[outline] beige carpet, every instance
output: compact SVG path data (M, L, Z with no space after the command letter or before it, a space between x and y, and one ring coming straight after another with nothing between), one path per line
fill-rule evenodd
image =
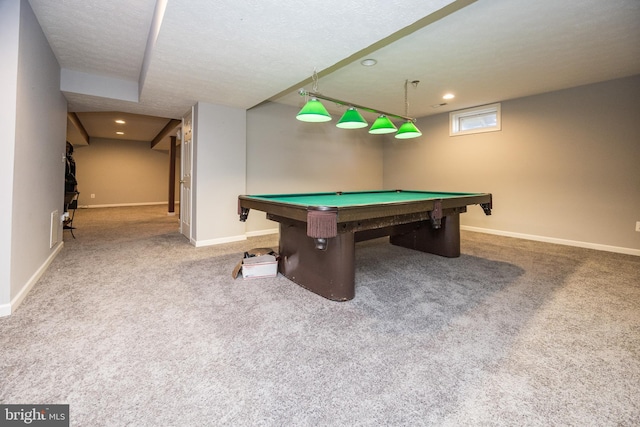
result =
M278 245L276 235L212 247L194 248L178 232L178 218L166 216L166 207L80 209L75 218L76 240L65 230L65 247L13 316L0 319L0 403L69 403L72 426L400 426L629 426L640 425L640 263L639 257L463 232L461 258L448 259L392 246L382 239L357 244L356 299L339 304L306 291L283 277L253 280L231 279L231 270L246 248Z

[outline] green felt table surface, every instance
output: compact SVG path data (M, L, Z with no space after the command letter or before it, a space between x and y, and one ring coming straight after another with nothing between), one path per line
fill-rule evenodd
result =
M435 199L453 198L478 195L483 193L463 193L441 192L417 191L394 191L374 191L358 192L328 193L288 194L258 195L248 196L252 198L305 206L318 206L339 207L408 202Z

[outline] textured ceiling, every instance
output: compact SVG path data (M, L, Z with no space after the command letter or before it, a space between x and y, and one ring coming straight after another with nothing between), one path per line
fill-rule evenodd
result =
M295 93L301 86L311 90L310 77L315 69L319 74L319 90L325 95L390 112L404 113L404 80L420 80L420 84L409 89L409 115L416 117L632 75L640 73L640 0L536 0L392 0L328 0L302 3L294 0L239 1L235 0L67 0L63 1L29 0L62 69L85 73L99 80L106 78L139 84L139 102L72 89L63 90L72 112L124 112L178 119L198 101L248 109L267 100L300 106L304 99ZM457 95L444 106L436 108L447 90ZM369 56L379 61L375 67L363 67L359 61ZM156 7L165 14L157 14L160 25L156 36L152 29Z

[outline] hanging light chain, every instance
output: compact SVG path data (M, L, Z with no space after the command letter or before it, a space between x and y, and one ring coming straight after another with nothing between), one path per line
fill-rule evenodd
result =
M407 78L405 81L404 87L405 95L404 103L405 101L405 116L408 116L409 105L408 98L408 84L409 82ZM420 82L419 80L414 80L410 83L415 87L413 88L417 88L417 87Z
M408 116L409 103L408 102L408 79L405 80L404 88L404 92L405 98L404 96L405 110L405 116Z
M313 73L312 77L313 83L312 88L312 92L318 92L318 75L316 70L315 67Z

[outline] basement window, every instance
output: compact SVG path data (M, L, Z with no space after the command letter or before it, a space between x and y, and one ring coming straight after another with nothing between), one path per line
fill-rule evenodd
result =
M450 136L472 134L486 132L497 131L501 130L501 114L500 103L498 103L450 112Z

